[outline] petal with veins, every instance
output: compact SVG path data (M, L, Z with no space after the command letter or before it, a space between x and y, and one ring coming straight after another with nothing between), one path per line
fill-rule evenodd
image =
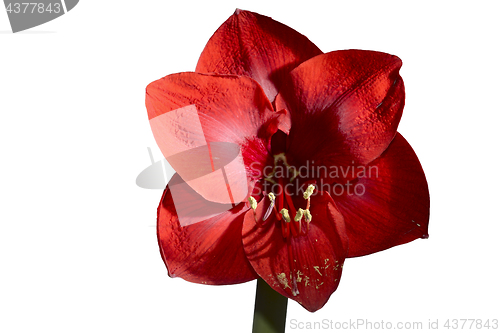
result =
M273 101L286 77L287 73L304 61L322 53L309 39L289 27L270 18L256 13L241 10L237 11L216 31L207 44L201 55L196 68L197 72L207 73L232 74L248 76L256 80L263 88L269 100Z
M248 192L253 186L267 163L271 137L278 129L279 123L287 111L275 112L258 83L250 78L231 75L214 75L194 73L180 73L167 76L148 85L146 93L146 104L154 136L162 152L167 160L180 175L191 187L208 200L223 203L238 203L246 199Z
M333 193L331 194L345 219L346 228L349 239L349 257L355 257L369 254L412 241L416 239L428 237L429 208L429 191L424 173L417 157L411 147L402 136L398 133L389 147L378 159L367 165L364 171L364 177L360 177L353 185L358 187L358 196L354 190L350 196L343 190L343 195L337 196Z
M402 64L398 57L379 52L356 50L345 50L332 52L317 56L301 64L290 73L290 79L280 92L276 99L276 109L286 108L290 112L292 125L288 144L289 150L299 165L314 161L315 165L332 166L347 168L368 163L380 156L394 138L404 105L404 89L403 82L398 72Z
M208 202L187 186L182 186L172 195L171 186L178 186L182 179L176 174L169 183L164 193L158 209L157 235L161 254L171 277L180 277L190 282L219 285L240 283L252 280L257 277L246 258L241 241L241 231L243 219L247 210L244 202L228 211L226 205ZM185 220L189 218L197 221L182 227L178 216L182 216Z
M310 223L309 232L305 235L283 239L280 222L273 213L267 221L256 223L255 218L261 219L270 200L262 199L258 205L255 216L252 212L245 215L242 232L244 250L254 270L275 290L281 294L298 302L309 311L315 311L321 308L326 303L330 296L338 287L345 257L347 253L347 238L345 233L344 220L330 196L325 192L316 196L314 205L311 210L314 222Z

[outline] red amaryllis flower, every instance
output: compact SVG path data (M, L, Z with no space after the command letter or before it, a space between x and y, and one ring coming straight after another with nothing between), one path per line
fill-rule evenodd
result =
M356 50L337 51L324 54L307 38L288 27L265 16L238 10L212 36L200 57L196 71L169 75L147 86L146 104L154 135L164 155L177 172L165 190L158 209L158 238L161 252L170 276L205 284L231 284L245 282L260 277L279 293L297 301L309 311L319 310L338 286L345 258L369 254L427 236L429 198L426 180L418 159L406 140L396 131L404 107L404 86L398 71L402 64L399 58L385 53Z

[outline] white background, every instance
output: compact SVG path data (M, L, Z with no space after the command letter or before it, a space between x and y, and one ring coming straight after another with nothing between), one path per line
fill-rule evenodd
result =
M147 147L152 147L156 160L161 157L150 129L144 104L146 84L168 74L194 70L199 54L214 31L234 12L236 6L270 16L304 34L323 51L353 48L377 50L397 55L405 62L401 71L408 95L400 130L414 148L426 172L431 194L430 238L346 262L341 284L324 308L312 314L290 300L286 331L294 333L292 322L368 320L374 322L405 322L438 320L441 328L447 318L499 319L499 212L498 145L500 54L497 40L500 29L495 2L410 2L306 1L296 5L288 1L191 2L187 1L82 1L69 13L53 21L19 34L11 34L6 12L0 8L0 155L0 332L250 332L253 314L255 282L232 286L202 286L169 277L158 252L154 224L161 191L136 187L135 177L150 164Z

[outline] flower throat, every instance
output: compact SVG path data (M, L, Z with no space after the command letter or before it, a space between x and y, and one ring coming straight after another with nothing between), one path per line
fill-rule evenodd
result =
M269 205L261 219L258 219L256 213L257 203L256 199L251 196L249 198L250 205L253 210L256 223L263 224L273 213L280 224L282 235L287 245L289 263L291 268L292 286L292 294L295 296L299 294L296 278L295 269L295 263L290 242L292 238L303 236L308 234L312 217L310 210L311 204L311 196L315 190L315 184L308 184L307 188L303 191L303 198L305 201L305 208L296 208L288 190L289 186L298 190L298 180L293 184L299 174L288 164L284 153L274 154L274 167L272 173L262 180L268 184L272 184L272 189L277 188L276 194L272 191L267 194ZM290 174L288 172L282 173L276 171L283 169L295 171Z

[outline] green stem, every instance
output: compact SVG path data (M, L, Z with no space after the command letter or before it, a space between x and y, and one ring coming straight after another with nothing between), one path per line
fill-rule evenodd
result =
M265 281L260 278L257 281L256 297L254 315L253 328L252 333L284 333L286 320L287 304L288 299L272 289Z

